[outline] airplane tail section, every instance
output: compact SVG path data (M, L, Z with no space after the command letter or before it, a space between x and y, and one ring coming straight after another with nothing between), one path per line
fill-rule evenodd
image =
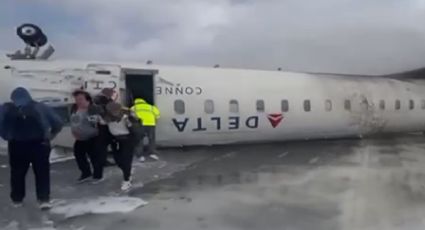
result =
M383 75L382 77L395 78L402 80L403 79L424 79L425 81L425 67L421 68L408 71L391 74L387 75Z

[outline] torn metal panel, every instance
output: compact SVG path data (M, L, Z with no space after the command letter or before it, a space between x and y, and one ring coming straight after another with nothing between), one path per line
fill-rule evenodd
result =
M358 131L358 133L363 135L368 134L374 134L382 132L386 126L387 122L383 116L382 112L377 105L373 101L369 100L370 96L363 94L356 94L351 95L350 99L353 104L353 108L350 112L350 126L354 126Z

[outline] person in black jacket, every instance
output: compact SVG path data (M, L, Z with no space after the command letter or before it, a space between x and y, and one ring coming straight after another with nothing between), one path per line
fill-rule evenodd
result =
M62 129L63 123L57 114L49 107L42 103L35 102L29 93L25 88L19 87L14 90L11 95L12 102L7 103L0 107L0 134L2 138L8 142L8 149L11 174L11 198L15 207L20 207L25 197L25 180L28 169L32 165L35 177L37 199L42 210L51 208L50 201L50 163L49 161L51 149L50 142Z
M106 124L100 124L98 128L99 128L99 132L100 150L98 151L102 151L106 153L104 155L105 157L104 162L106 166L110 166L114 165L112 162L108 161L107 157L109 150L108 152L108 147L110 146L113 153L117 152L118 150L118 144L114 137L110 132ZM96 95L94 99L94 103L102 108L102 112L101 116L104 118L106 115L106 105L111 102L113 102L112 95L113 97L114 91L114 90L110 88L104 88L101 92L100 94Z

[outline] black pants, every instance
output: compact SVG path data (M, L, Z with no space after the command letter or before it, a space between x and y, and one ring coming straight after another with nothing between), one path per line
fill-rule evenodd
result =
M97 137L82 141L80 140L75 141L74 146L74 155L78 166L83 176L90 176L92 175L94 179L99 179L103 177L103 172L104 164L105 158L106 160L105 152L99 150L100 143L98 137ZM90 159L90 164L89 162ZM92 171L93 168L93 173Z
M113 135L111 134L107 125L100 125L99 127L98 146L98 150L102 153L100 154L103 158L98 160L103 162L104 166L106 164L107 158L109 152L108 150L108 146L111 146L112 152L112 153L117 152L118 152L118 144Z
M127 136L120 136L116 137L116 139L118 143L118 150L119 151L114 154L114 159L116 162L118 166L122 171L123 173L123 179L126 181L130 180L131 174L132 165L134 149L135 144L134 139L129 135L125 135Z
M156 146L155 133L155 126L143 126L143 134L141 140L138 141L136 149L136 156L139 157L144 156L146 157L150 155L155 153ZM147 137L148 139L148 152L144 151L144 138Z
M106 125L100 125L99 128L99 143L98 148L99 146L99 151L103 152L102 156L103 156L106 158L101 160L106 164L107 159L109 152L108 148L110 145L112 152L113 153L118 152L118 144L114 137L109 130L108 126Z
M11 199L15 202L22 202L25 197L26 190L25 181L26 175L31 163L35 177L37 199L41 202L47 202L50 198L50 164L49 160L51 148L49 141L10 141L8 144L9 160L11 172Z

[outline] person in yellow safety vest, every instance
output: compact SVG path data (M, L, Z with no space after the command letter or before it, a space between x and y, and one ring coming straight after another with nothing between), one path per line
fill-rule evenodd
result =
M136 151L135 155L139 158L139 161L144 162L147 156L155 160L159 160L159 158L156 154L155 133L155 128L157 119L159 119L160 115L160 111L156 106L148 104L144 99L138 98L134 100L134 106L130 108L134 113L140 120L142 124L143 128L143 134L141 139L137 145ZM148 152L144 152L144 139L145 135L148 139L149 143Z

